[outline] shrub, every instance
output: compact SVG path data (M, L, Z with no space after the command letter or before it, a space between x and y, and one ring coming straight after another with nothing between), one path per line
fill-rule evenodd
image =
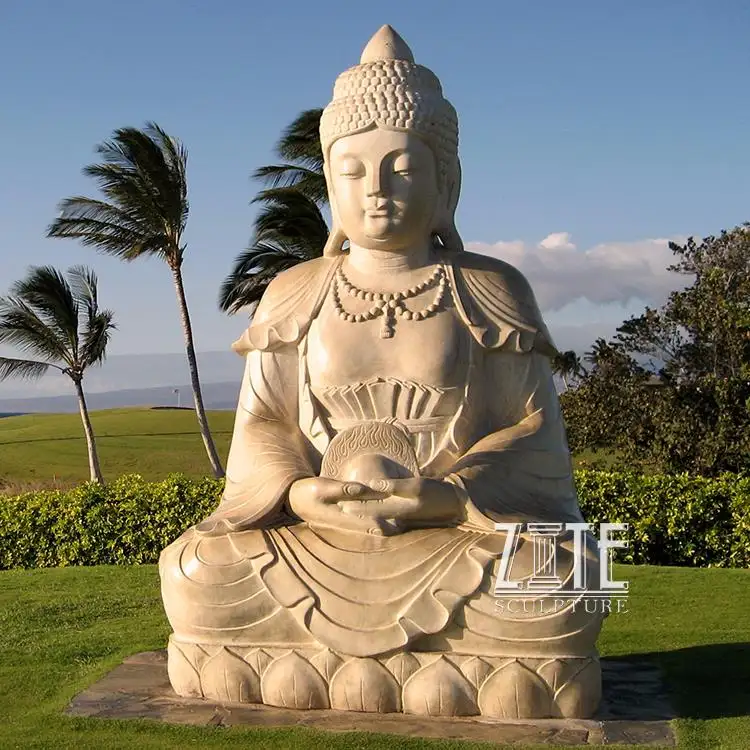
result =
M126 476L106 486L88 483L71 490L32 491L15 497L0 497L0 569L82 565L155 563L161 550L188 528L207 516L218 504L224 482L208 478L195 480L176 474L159 483L147 483L138 475ZM750 477L727 474L712 479L687 475L664 476L581 469L575 473L582 511L587 522L628 522L630 547L617 553L618 561L642 564L737 567L750 567Z
M634 473L581 469L576 472L576 480L582 512L587 522L594 524L601 522L623 522L629 524L629 547L617 553L618 561L643 564L697 566L750 567L750 476L725 474L712 478L684 474L672 475L645 475Z
M84 565L152 563L158 560L160 551L190 526L208 515L217 506L223 486L223 481L208 478L195 480L177 474L157 483L147 483L139 475L129 475L104 486L93 483L86 483L72 490L48 490L0 498L0 569Z

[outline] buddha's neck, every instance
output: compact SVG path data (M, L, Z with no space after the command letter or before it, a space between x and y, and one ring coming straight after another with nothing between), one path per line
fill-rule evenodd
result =
M349 248L347 265L352 269L365 275L381 275L388 276L398 275L423 268L434 261L434 252L429 243L406 251L388 251L365 248L352 243Z

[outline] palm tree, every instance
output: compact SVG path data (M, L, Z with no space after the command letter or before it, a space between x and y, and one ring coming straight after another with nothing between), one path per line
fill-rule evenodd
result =
M585 355L585 360L592 365L592 373L596 373L609 376L619 375L623 377L636 375L643 376L648 372L640 365L636 361L627 350L623 342L615 340L607 341L599 336L592 345L590 350Z
M84 175L95 179L106 200L76 196L63 200L59 206L60 214L48 229L48 237L79 239L84 244L125 261L132 261L142 257L157 256L166 263L172 273L182 324L197 418L201 435L215 476L221 477L224 473L209 427L203 402L192 330L181 270L187 246L182 240L189 212L186 175L187 153L185 148L155 123L148 123L143 130L128 127L115 130L111 139L97 146L96 150L103 162L87 166L83 170Z
M569 351L560 352L553 357L552 362L552 366L553 372L561 377L566 391L569 389L568 377L578 377L585 372L580 358L574 350L567 350Z
M54 267L30 267L27 277L12 284L8 297L0 297L0 343L13 345L31 358L0 357L0 381L13 377L36 379L42 376L52 368L69 377L73 382L78 398L79 408L87 444L91 482L103 482L93 429L90 420L83 388L84 375L87 369L104 361L111 333L115 328L112 311L99 309L96 276L93 271L81 266L72 267L64 275Z
M230 273L221 286L219 304L221 311L233 314L244 308L254 309L271 280L282 271L304 261L321 256L327 239L329 230L318 206L295 188L274 188L260 193L253 201L264 204L255 221L255 235L249 248L237 257Z
M611 365L615 359L618 351L619 344L616 342L607 342L603 337L598 337L592 345L590 350L585 355L585 360L596 369L604 369Z
M320 120L323 112L321 108L303 110L283 132L275 147L276 155L286 163L261 167L253 173L253 179L259 180L271 188L295 188L319 206L325 205L328 200L327 187L323 170L323 156L319 133Z
M236 257L231 271L222 284L219 296L219 306L222 311L233 314L242 309L252 312L272 279L283 270L304 261L321 256L328 236L328 228L321 211L328 199L326 183L323 171L323 157L319 136L319 125L322 109L310 109L302 112L285 130L275 148L276 153L284 163L261 167L253 173L253 178L262 182L267 186L252 202L262 206L255 220L253 238L248 249Z

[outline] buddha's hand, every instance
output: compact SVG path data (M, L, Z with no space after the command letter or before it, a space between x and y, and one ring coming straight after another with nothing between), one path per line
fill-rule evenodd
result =
M349 502L355 501L364 505L377 502L387 497L386 493L357 482L339 480L323 477L310 477L297 480L291 485L289 492L289 503L292 510L298 517L310 523L373 534L387 534L387 520L372 514L344 512Z
M342 502L343 514L356 516L362 514L369 515L381 519L390 519L398 524L415 526L456 521L460 521L464 514L464 501L458 488L449 482L428 478L410 478L408 479L387 479L375 480L369 484L372 489L383 494L383 499L367 500L355 498Z

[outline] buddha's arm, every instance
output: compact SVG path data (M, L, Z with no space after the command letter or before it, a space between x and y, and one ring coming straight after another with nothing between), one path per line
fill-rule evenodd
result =
M294 347L273 352L253 350L248 353L235 420L233 436L227 466L225 491L219 508L197 528L203 532L236 530L273 524L286 516L285 505L290 487L295 480L315 475L308 448L296 422L297 378L297 353Z
M465 491L468 502L468 518L483 522L527 520L572 521L580 519L564 425L548 358L535 351L525 353L487 351L484 375L486 405L488 409L488 434L476 442L452 468L447 478Z
M355 497L365 501L383 497L382 493L357 483L317 477L311 456L313 452L298 426L297 413L298 363L296 347L289 347L272 352L250 351L247 358L227 467L225 493L217 510L196 528L203 534L214 534L295 522L299 519L326 525L378 532L378 524L366 519L344 514L338 501Z

